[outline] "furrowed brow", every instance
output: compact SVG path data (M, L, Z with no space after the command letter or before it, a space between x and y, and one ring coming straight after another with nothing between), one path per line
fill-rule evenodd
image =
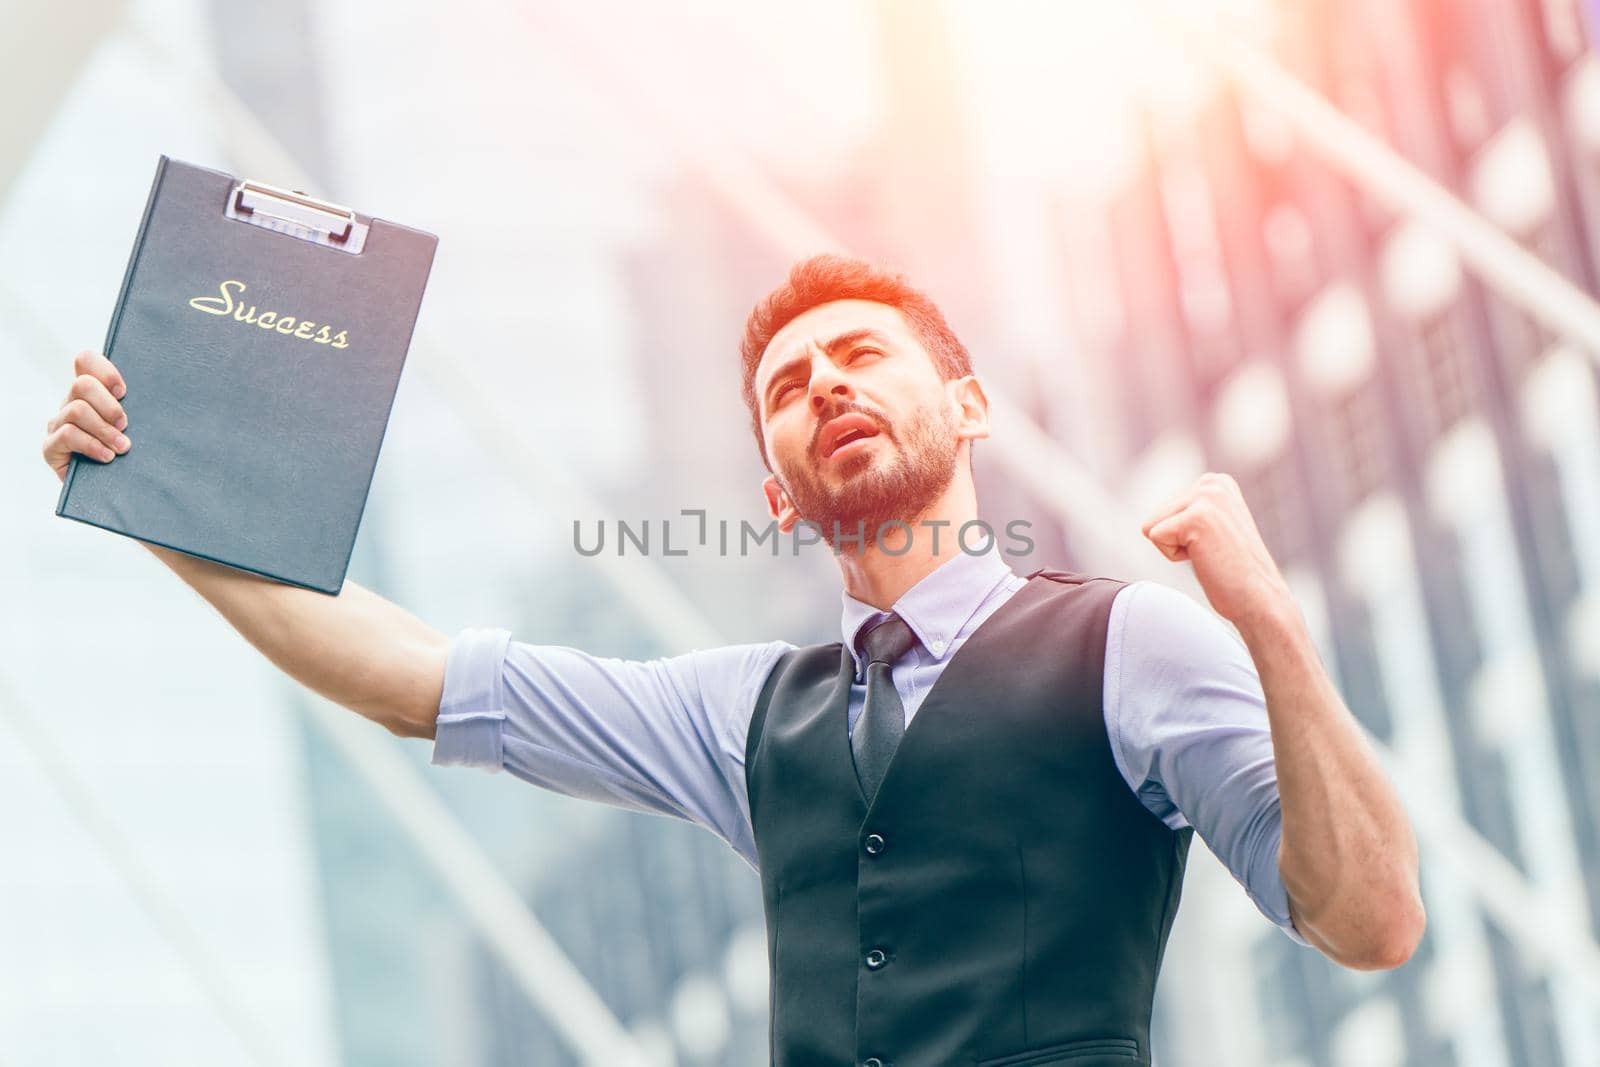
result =
M866 338L877 338L876 331L870 328L857 328L840 334L829 341L823 346L825 351L832 357L846 347Z
M881 336L872 328L857 328L842 333L832 338L823 345L824 350L832 359L842 350L862 340L868 339L881 340ZM810 361L807 356L797 356L783 363L772 375L766 388L764 396L767 403L771 402L773 388L785 379L785 377Z

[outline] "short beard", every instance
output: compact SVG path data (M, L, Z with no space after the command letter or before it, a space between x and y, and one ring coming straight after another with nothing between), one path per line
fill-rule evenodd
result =
M950 485L957 467L959 446L954 419L940 408L911 421L903 444L886 470L876 465L851 477L837 490L829 488L809 467L800 467L789 480L778 479L803 519L816 525L822 538L837 552L840 540L859 547L862 552L878 543L880 531L888 524L914 525ZM844 460L841 473L847 475L875 462L869 452ZM898 438L885 432L891 443L898 443Z

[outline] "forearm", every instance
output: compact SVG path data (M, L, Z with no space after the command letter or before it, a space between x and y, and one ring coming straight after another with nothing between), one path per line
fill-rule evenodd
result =
M1425 923L1418 887L1418 852L1410 822L1370 743L1327 675L1298 608L1286 596L1278 609L1238 627L1256 665L1268 710L1283 823L1278 863L1297 927L1308 940L1345 966L1367 969L1397 966L1410 956Z
M449 645L449 639L393 603L348 580L338 597L284 584L178 552L141 542L208 602L253 646L293 679L330 700L380 723L399 736L433 738Z

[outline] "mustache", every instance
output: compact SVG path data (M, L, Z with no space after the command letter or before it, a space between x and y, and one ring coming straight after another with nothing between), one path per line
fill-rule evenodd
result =
M859 414L871 420L880 433L894 441L896 438L886 419L880 414L854 402L845 401L835 403L831 408L818 417L808 449L812 455L816 454L822 430L830 421L845 414Z

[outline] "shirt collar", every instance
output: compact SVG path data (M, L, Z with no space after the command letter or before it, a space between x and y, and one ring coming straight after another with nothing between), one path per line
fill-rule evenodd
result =
M893 605L893 611L906 621L921 643L924 655L940 662L948 655L958 634L992 591L1014 573L996 551L975 555L959 551L911 587ZM856 637L863 627L881 620L888 614L842 591L842 637L856 664L856 677L861 678L864 665L856 648Z

